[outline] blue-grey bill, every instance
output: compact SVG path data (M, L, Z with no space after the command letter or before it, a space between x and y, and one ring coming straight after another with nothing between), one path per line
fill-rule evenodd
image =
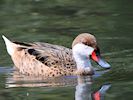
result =
M99 59L99 61L97 62L102 68L106 68L107 69L111 68L110 64L103 60L104 59Z

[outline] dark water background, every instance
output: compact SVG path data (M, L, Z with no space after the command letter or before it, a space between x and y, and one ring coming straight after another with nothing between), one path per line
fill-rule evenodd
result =
M104 96L104 100L133 100L133 32L133 0L71 0L0 0L0 35L4 34L4 35L13 40L23 41L28 42L34 42L36 41L45 42L71 47L71 44L75 36L82 32L88 32L93 33L96 37L100 46L102 54L112 66L112 69L96 78L95 77L91 86L91 92L98 90L103 84L110 83L111 87ZM75 89L76 83L72 84L70 81L76 78L70 78L65 84L56 86L52 85L45 85L49 83L45 81L29 81L25 79L17 78L18 80L14 82L12 68L13 64L10 57L7 53L3 40L0 38L0 92L0 100L75 100ZM26 85L24 84L29 84L31 82L32 86ZM97 65L93 64L95 66L99 68ZM13 87L6 87L10 85ZM37 85L38 82L41 85ZM36 85L33 85L35 82Z

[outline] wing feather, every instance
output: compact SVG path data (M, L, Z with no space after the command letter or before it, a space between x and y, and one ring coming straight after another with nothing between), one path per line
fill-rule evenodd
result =
M31 55L35 56L36 59L47 66L50 67L54 65L62 67L68 67L72 66L71 67L75 66L75 61L73 59L72 54L72 50L63 46L53 45L54 44L43 43L37 42L33 44L32 45L31 47L27 49L27 52Z

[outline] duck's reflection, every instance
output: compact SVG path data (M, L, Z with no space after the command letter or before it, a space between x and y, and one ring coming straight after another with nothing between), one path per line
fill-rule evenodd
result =
M77 79L78 83L76 87L75 96L75 100L104 100L104 96L106 92L111 86L111 84L106 84L102 85L100 89L95 92L92 92L91 88L92 82L92 77L90 76L85 77L83 76L78 76L78 77Z
M91 78L93 77L89 76L86 77L82 76L78 76L77 79L77 84L75 94L75 100L91 100L91 89L92 79Z
M48 87L55 86L76 86L75 96L75 100L104 100L104 96L106 92L109 88L112 85L108 84L105 84L101 86L99 86L99 90L95 91L95 92L91 90L93 82L92 81L92 76L73 76L63 77L55 78L51 79L53 78L48 79L50 78L47 78L43 79L45 78L31 77L22 75L15 71L7 78L6 86L7 88L20 87L37 87L50 86Z

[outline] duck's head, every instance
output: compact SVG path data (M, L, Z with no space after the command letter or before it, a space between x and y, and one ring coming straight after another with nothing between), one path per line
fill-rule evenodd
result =
M72 44L72 48L73 56L77 64L77 69L87 69L91 70L92 69L90 61L90 58L99 64L101 67L106 68L110 68L110 66L107 62L103 60L100 54L100 50L97 44L96 39L94 36L88 33L81 33L83 34L79 34L74 40Z

